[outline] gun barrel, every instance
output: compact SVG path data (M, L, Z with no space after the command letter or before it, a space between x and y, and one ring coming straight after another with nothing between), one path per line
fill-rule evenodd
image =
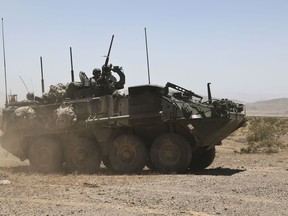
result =
M112 46L114 38L114 35L112 35L112 37L109 48L105 63L105 66L108 66L109 58Z
M114 38L114 35L112 35L112 36L109 48L108 55L107 55L109 58L111 50Z

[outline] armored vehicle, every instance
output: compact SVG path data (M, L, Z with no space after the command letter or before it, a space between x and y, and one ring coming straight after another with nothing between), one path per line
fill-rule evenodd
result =
M22 160L28 159L32 167L37 171L47 173L58 171L64 169L71 172L86 173L97 173L102 161L106 167L120 173L132 173L139 172L146 166L158 172L167 173L173 172L180 173L190 170L198 170L206 168L213 162L215 155L215 146L220 145L222 140L234 131L245 124L245 106L226 99L218 100L211 97L210 85L208 83L208 100L204 103L202 97L189 90L168 82L165 86L149 85L131 86L126 93L122 91L125 81L125 76L122 68L108 63L109 54L97 79L88 79L85 74L80 72L81 82L72 82L67 85L59 84L55 86L51 86L49 92L40 97L28 95L27 100L16 102L10 102L2 112L1 136L0 141L3 148ZM119 76L119 81L112 75L115 71Z

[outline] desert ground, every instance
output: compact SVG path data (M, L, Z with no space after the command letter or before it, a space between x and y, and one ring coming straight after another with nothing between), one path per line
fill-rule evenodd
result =
M240 154L240 149L247 144L243 133L236 133L224 140L223 145L217 147L216 158L212 165L205 170L197 173L163 175L158 173L154 173L148 169L137 175L117 175L110 172L103 167L98 175L82 175L61 173L45 175L31 172L28 161L21 162L0 147L0 215L99 215L192 215L196 216L219 215L278 215L288 215L288 151L284 150L273 154Z

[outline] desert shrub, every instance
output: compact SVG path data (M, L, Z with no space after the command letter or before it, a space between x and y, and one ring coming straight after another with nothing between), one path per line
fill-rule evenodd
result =
M282 139L281 139L288 131L288 119L284 118L268 117L254 117L249 120L249 129L246 138L249 145L245 148L241 148L241 153L255 153L259 152L272 153L276 153L280 150L286 147Z

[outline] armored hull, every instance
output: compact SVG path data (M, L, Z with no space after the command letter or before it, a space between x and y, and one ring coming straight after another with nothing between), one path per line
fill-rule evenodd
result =
M147 85L128 87L128 95L114 89L113 93L103 94L96 94L97 89L88 90L90 94L68 99L64 95L61 100L45 103L35 99L11 103L2 111L2 128L3 134L0 140L2 147L22 160L28 159L35 170L46 173L60 171L64 168L70 172L87 173L97 173L101 162L108 168L120 173L133 173L141 171L146 166L160 172L185 172L190 169L203 169L207 167L213 162L215 155L215 146L219 145L224 138L246 123L244 106L228 100L214 100L210 99L204 103L199 96L190 91L168 82L166 86Z

